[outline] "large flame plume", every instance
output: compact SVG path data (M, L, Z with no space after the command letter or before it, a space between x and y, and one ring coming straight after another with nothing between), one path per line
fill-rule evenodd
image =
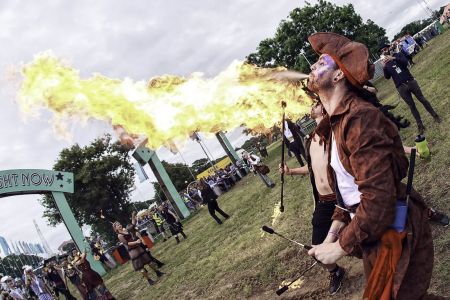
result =
M307 112L311 103L310 98L299 88L291 84L268 80L272 73L280 69L264 69L237 61L213 78L206 78L200 73L195 73L188 77L172 76L168 75L152 78L148 82L113 79L97 74L87 79L81 79L77 70L65 64L51 53L47 52L36 56L32 62L23 66L21 73L23 77L19 93L18 101L24 112L36 112L45 107L53 112L53 121L56 128L62 129L73 120L87 120L91 118L108 122L116 128L123 128L128 135L147 137L147 146L153 149L157 149L173 140L178 141L184 140L193 132L213 133L223 130L229 130L244 125L256 132L264 132L280 121L282 110L280 102L287 101L287 115L298 117Z

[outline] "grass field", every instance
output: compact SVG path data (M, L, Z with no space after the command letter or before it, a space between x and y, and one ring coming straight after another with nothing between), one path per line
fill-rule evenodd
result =
M311 264L311 259L296 247L276 237L263 235L260 227L265 224L272 225L274 208L279 201L280 181L275 169L279 162L280 144L276 143L270 147L267 162L271 169L270 175L278 185L273 189L266 188L257 176L250 174L230 191L219 198L219 205L232 216L219 227L204 208L184 223L188 239L177 245L174 239L156 245L152 253L167 264L162 268L166 274L155 286L149 287L138 273L133 272L129 263L105 275L106 284L118 299L237 299L241 298L262 299L276 299L275 291L283 280L295 278L296 274ZM435 124L430 116L424 112L423 106L419 108L427 129L426 133L433 155L430 161L419 160L416 167L415 187L426 197L428 204L442 211L450 212L450 182L448 173L450 169L450 98L449 94L450 56L450 29L430 42L429 46L413 58L416 63L412 70L427 97L443 119L442 124ZM274 226L278 231L300 241L310 243L311 221L313 205L308 177L287 177L285 189L285 212L276 219ZM441 295L450 295L450 236L447 229L433 225L435 261L431 290ZM287 291L281 299L330 299L327 290L328 285L327 272L317 266L305 275L299 288ZM341 292L332 299L360 299L364 282L361 261L345 257L340 263L349 270ZM397 99L393 82L382 79L375 83L380 92L379 97L385 103L395 103ZM416 128L408 108L402 101L395 111L408 117L412 123L411 127L401 132L405 145L413 145ZM290 158L287 163L292 166L297 163Z

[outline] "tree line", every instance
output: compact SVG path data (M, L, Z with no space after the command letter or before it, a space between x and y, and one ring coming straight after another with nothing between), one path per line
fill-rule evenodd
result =
M61 151L53 167L54 170L74 172L75 193L66 195L69 204L80 226L89 225L93 233L100 234L107 242L116 243L116 237L111 228L110 222L118 220L123 224L128 224L132 210L146 208L152 201L159 201L165 198L158 183L153 183L156 194L155 199L148 199L140 203L131 203L131 194L135 187L134 183L135 171L129 153L129 149L112 140L111 136L106 135L83 147L76 144ZM261 41L254 52L245 57L248 62L264 67L283 67L309 73L309 62L314 62L317 56L307 41L307 37L317 31L332 31L346 36L353 40L363 43L369 48L373 60L376 60L380 41L387 42L386 30L370 20L364 21L351 4L339 6L327 1L321 0L315 4L307 3L302 7L294 8L285 19L281 21L274 36ZM177 190L183 190L193 179L187 165L182 163L171 164L164 161L162 163L173 182ZM44 208L44 216L50 225L60 224L62 220L54 201L50 195L44 195L40 201ZM408 32L414 33L427 25L428 20L414 21L404 26L398 35ZM211 167L205 157L196 161L190 167L194 176ZM243 145L249 151L256 142L261 141L260 137L253 137ZM275 125L273 135L281 134ZM261 139L265 142L270 142L271 136Z

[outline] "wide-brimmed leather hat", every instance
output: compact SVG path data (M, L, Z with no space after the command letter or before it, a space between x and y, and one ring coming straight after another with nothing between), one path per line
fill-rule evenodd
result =
M346 77L353 86L362 87L369 80L373 77L375 66L369 62L369 52L367 48L364 44L353 41L344 36L335 33L319 32L309 36L308 40L312 47L317 53L330 55L344 73Z

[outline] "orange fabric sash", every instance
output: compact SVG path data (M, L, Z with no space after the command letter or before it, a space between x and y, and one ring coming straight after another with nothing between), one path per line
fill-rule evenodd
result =
M390 300L391 298L396 268L402 253L402 242L406 235L406 232L399 233L393 229L388 229L382 236L376 260L370 275L363 296L363 300Z

